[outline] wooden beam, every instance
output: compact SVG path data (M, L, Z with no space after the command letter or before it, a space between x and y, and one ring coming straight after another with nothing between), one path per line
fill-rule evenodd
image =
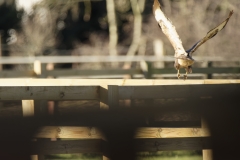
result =
M240 83L240 80L236 79L228 79L200 80L190 80L190 79L185 81L179 80L169 80L149 79L150 80L142 79L91 79L28 79L30 78L22 79L15 79L7 78L5 79L0 79L0 86L92 86L90 85L97 86L101 86L107 88L107 85L131 86L143 86L150 85L148 86L163 85L182 85L203 84L236 84Z
M137 69L106 69L92 70L66 69L46 70L45 69L44 74L41 74L41 71L39 71L36 64L34 65L35 67L33 72L32 70L26 71L19 71L9 70L0 72L0 77L5 78L10 78L17 77L15 78L24 77L38 77L36 76L42 77L51 76L55 77L74 76L96 76L94 77L100 76L104 77L104 78L108 76L119 76L119 77L123 76L127 74L133 75L144 74L145 78L151 71L151 74L157 75L161 75L164 77L174 74L173 78L176 74L176 70L173 68L152 69L149 69L146 73L145 65L144 61L140 62L145 68ZM215 67L217 68L194 68L194 72L192 76L196 76L198 74L228 74L226 75L232 74L236 74L240 73L240 69L239 67L235 67L221 68ZM43 66L42 68L46 65L41 65Z
M90 139L94 139L98 138L99 139L103 139L103 135L101 131L94 127L79 127L49 126L45 126L40 128L39 129L34 136L34 138L73 138ZM204 137L209 136L209 130L205 128L155 128L151 128L141 127L143 128L138 128L136 131L135 138L168 138L193 137Z
M173 62L175 57L171 56L164 56L160 58L161 57L155 56L132 56L128 57L124 56L107 56L101 55L103 56L52 56L22 57L18 56L10 57L1 57L0 62L0 64L27 64L32 63L36 60L42 61L40 62L43 63L80 63L109 62L138 62L142 61L155 62ZM215 57L208 56L202 57L204 56L195 56L196 61L203 61L224 62L238 62L240 61L239 57L226 57L220 56L219 57L213 56Z
M24 87L16 86L12 87L8 86L3 86L5 87L0 87L0 99L3 100L26 100L30 99L35 100L99 100L99 92L98 94L99 87L97 86L57 86L25 86Z
M22 154L20 155L29 154L39 154L43 155L50 154L60 154L83 153L103 153L104 149L103 140L99 139L86 139L84 140L72 140L50 141L35 141L31 142L19 141L1 141L0 146L2 153L6 152L12 154ZM165 138L139 139L135 139L135 148L136 152L151 151L149 152L172 150L196 150L207 149L211 148L210 138L206 137L195 137L191 138Z
M35 135L33 136L36 138L73 138L90 139L97 139L95 138L102 139L103 137L103 135L101 131L95 127L77 127L59 126L46 126L39 128Z
M198 150L207 149L211 148L210 138L206 137L194 137L192 138L164 138L140 139L136 139L136 151L141 152L147 151L152 152L161 151L185 150Z
M1 141L0 145L1 151L1 153L17 154L24 155L28 154L35 155L60 154L82 153L102 153L101 144L102 146L102 140L100 139L87 139L83 140L71 140L51 141L35 141L29 142L18 140L20 141Z
M44 73L48 76L52 76L56 77L63 76L79 76L100 75L117 75L134 74L142 74L142 71L139 69L109 69L91 70L67 69L56 69L54 70L49 70Z
M232 95L232 97L239 95L240 95L240 84L216 84L214 85L176 85L166 86L162 85L156 86L119 86L119 99L149 99L170 98L217 98L221 97L223 98L227 96L225 95Z
M209 133L208 129L202 128L138 128L136 131L135 138L172 138L189 137L205 137L209 135Z

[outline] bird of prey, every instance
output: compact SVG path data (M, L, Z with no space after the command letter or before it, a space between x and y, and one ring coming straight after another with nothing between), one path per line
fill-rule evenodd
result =
M175 29L175 28L171 22L165 16L161 9L161 6L158 0L154 0L153 9L153 13L157 22L159 26L167 37L172 45L175 51L175 61L174 66L178 72L177 73L177 77L180 78L181 76L179 72L180 68L185 68L186 72L185 76L184 74L184 79L187 79L187 75L188 73L192 73L192 66L194 62L194 60L192 57L192 55L196 50L199 47L208 40L212 38L220 31L225 27L233 13L233 11L230 11L228 18L221 23L216 27L212 29L207 33L205 37L200 40L195 44L190 49L185 51L182 45L182 41L180 39L178 34Z

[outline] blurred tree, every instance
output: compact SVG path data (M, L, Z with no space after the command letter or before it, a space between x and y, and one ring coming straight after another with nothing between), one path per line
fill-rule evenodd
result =
M118 39L117 26L115 12L115 5L114 0L106 0L107 4L107 10L109 29L109 54L113 56L117 55L117 47ZM111 65L116 67L118 64L116 63L114 63Z
M23 12L22 10L18 11L16 8L15 0L10 0L12 1L6 0L2 2L0 6L0 29L2 48L2 56L9 56L9 52L7 42L10 41L11 36L15 31L20 29L20 24ZM3 68L11 68L11 65L3 65Z
M44 54L48 50L54 47L55 43L55 27L56 25L53 20L51 16L49 10L40 6L35 8L33 12L29 15L25 14L22 23L21 22L22 26L21 33L20 31L17 35L17 42L12 44L11 49L12 53L15 54L19 54L27 56L35 56Z
M17 32L19 46L26 49L34 55L45 54L51 54L68 55L72 54L83 55L89 54L93 55L102 54L108 54L109 31L110 27L106 0L44 0L35 6L32 14L24 16L22 27L22 33ZM238 51L238 37L240 37L240 31L235 29L240 23L237 18L239 16L236 8L240 7L240 0L235 0L227 1L201 0L197 1L191 0L159 0L163 5L163 10L175 26L186 48L191 47L195 42L203 37L209 29L221 22L232 8L235 12L228 25L221 33L221 38L215 38L207 43L198 50L198 55L212 55L216 54L223 55L229 52L232 55L237 55ZM142 0L114 0L115 18L117 29L116 39L114 45L119 55L134 54L139 53L140 49L139 46L143 46L138 40L144 38L146 49L146 54L153 54L153 47L152 42L157 38L161 38L164 44L164 48L167 55L172 55L174 50L157 25L152 14L152 6L153 0L146 1ZM39 24L44 17L48 20L46 24ZM39 12L45 10L47 16L41 13L39 18ZM53 52L52 48L57 49L57 52ZM224 37L231 37L231 44L230 40ZM73 65L69 64L66 66L70 67ZM38 42L33 42L35 41L38 37ZM27 48L25 45L29 45Z

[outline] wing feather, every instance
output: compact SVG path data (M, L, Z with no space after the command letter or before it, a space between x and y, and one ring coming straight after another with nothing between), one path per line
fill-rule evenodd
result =
M185 51L191 55L195 52L198 47L199 47L208 40L212 38L227 25L228 22L233 13L233 11L230 11L228 18L225 20L220 24L216 27L210 30L203 39L202 39L195 44L194 44L189 50Z
M178 33L177 33L175 28L171 22L165 16L161 9L161 6L158 0L154 0L153 9L153 13L155 17L155 18L163 32L167 37L172 45L175 51L175 57L178 58L186 58L187 56L188 55L183 47L181 39L179 37Z

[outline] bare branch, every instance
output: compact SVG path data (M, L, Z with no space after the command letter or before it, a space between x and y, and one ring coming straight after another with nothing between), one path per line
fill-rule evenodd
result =
M140 6L144 7L145 0L138 1L136 0L130 0L132 9L133 11L134 18L134 22L133 39L131 45L128 51L126 56L133 56L137 51L140 43L142 32L142 17L141 13L143 10L143 8L140 8ZM130 62L126 62L124 65L124 68L130 68L131 63ZM144 4L141 4L142 3Z

